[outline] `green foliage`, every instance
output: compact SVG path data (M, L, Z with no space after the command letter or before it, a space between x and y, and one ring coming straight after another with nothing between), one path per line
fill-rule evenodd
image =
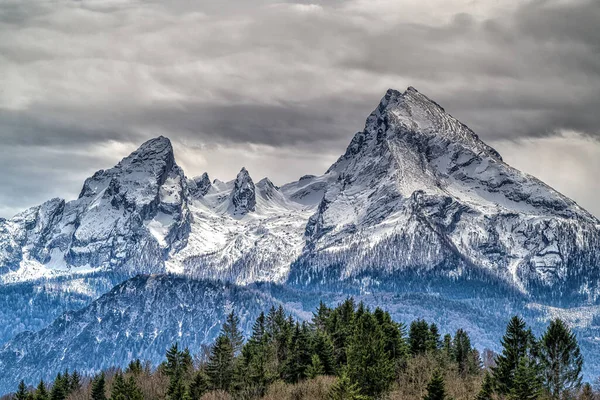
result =
M526 357L522 357L519 362L516 370L514 374L514 377L508 397L511 400L534 400L539 398L541 393L541 383L537 368L534 362Z
M310 379L313 379L317 377L317 376L324 375L325 371L323 364L317 354L313 354L312 357L311 361L311 365L307 368L306 372L306 376Z
M351 382L350 378L346 374L342 374L331 388L329 394L329 400L367 400L368 398L361 394L357 384Z
M137 375L141 374L143 372L143 368L142 363L140 359L137 359L130 362L126 370L126 373Z
M492 400L494 389L494 385L492 377L487 370L484 375L482 386L480 390L475 399L476 400Z
M186 392L186 387L185 383L189 376L192 370L192 359L187 347L184 351L180 351L177 344L174 344L167 352L166 357L167 359L164 365L164 372L169 378L169 385L167 389L167 396L169 400L182 400Z
M328 375L333 375L336 373L336 369L333 343L329 335L323 331L317 330L314 336L313 343L313 352L319 359L323 367L323 374Z
M520 317L514 316L508 324L506 332L501 341L503 349L501 354L496 359L496 367L493 368L493 375L496 385L496 389L499 394L505 395L511 392L517 369L522 358L535 359L536 349L536 344L535 339L530 329L526 329L526 324Z
M23 380L21 380L18 386L18 389L16 393L15 392L14 400L26 400L28 396L28 391L26 386Z
M366 311L356 319L353 335L349 341L347 353L347 370L348 376L352 381L357 383L363 394L371 396L378 396L385 392L389 387L394 377L395 373L394 364L393 360L385 349L386 337L382 329L373 314Z
M209 380L204 371L200 370L194 376L189 386L188 395L189 393L190 400L199 400L209 390L210 384Z
M427 393L424 397L424 400L446 400L445 382L443 376L439 370L435 370L432 377L427 386Z
M50 397L45 383L43 380L40 380L35 392L34 397L35 400L49 400Z
M560 319L552 320L540 341L540 365L543 371L543 381L545 389L549 392L554 399L560 399L565 391L577 391L581 387L583 360L575 335L571 331Z
M217 339L211 351L206 368L206 373L212 389L227 391L231 388L234 376L234 350L228 336L222 335L217 338Z
M414 356L422 354L425 354L429 347L431 347L431 334L429 328L428 322L419 319L411 323L409 333L409 347L410 353Z
M311 364L310 339L307 324L300 325L297 322L292 337L289 358L285 361L284 374L285 380L290 383L295 383L307 377L307 370Z
M105 385L106 387L105 377L104 373L102 373L93 379L91 390L91 400L107 400L106 395L106 390Z
M233 310L228 315L225 323L223 324L221 334L229 339L234 355L237 356L241 351L243 344L244 340L243 335L239 328L239 319Z

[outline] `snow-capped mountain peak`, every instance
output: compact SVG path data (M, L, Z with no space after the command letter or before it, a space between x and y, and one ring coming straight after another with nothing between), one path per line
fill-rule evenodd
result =
M248 171L243 167L238 174L234 183L233 190L230 197L231 210L233 215L244 215L250 212L254 212L256 209L256 189L253 181Z

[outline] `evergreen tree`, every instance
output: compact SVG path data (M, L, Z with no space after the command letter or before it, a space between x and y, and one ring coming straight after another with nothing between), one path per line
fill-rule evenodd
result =
M335 365L334 348L333 344L328 334L320 330L317 330L314 337L313 350L314 354L318 356L323 366L323 374L328 375L335 375L336 371Z
M386 391L392 382L394 377L394 363L385 350L385 338L383 333L374 316L370 312L366 312L356 319L353 336L350 339L347 352L347 372L350 379L358 384L362 394L375 397L379 396Z
M467 333L462 329L458 329L454 337L453 350L454 360L458 364L459 372L464 375L478 372L479 365L475 365L476 362L471 345L470 339Z
M450 360L454 361L455 359L453 351L452 337L450 334L446 334L445 336L444 334L442 348L444 356L449 360Z
M326 331L332 310L328 307L321 301L317 310L313 315L312 322L314 326L317 331Z
M331 316L330 327L331 331L329 332L334 346L334 353L336 364L336 369L341 369L346 363L346 348L348 344L348 341L353 331L355 316L355 306L354 299L348 298L333 311Z
M438 350L441 344L439 331L437 325L432 323L429 328L429 335L426 346L428 352L433 352Z
M130 362L126 370L126 373L129 373L134 375L138 375L142 373L143 369L142 364L140 359L137 359Z
M122 374L123 373L117 372L114 377L112 385L110 400L128 400L127 386Z
M34 397L35 400L49 400L49 394L46 386L43 380L40 380L40 381L36 389L36 391Z
M52 388L50 392L50 400L63 400L67 398L67 393L65 381L61 373L58 373L54 381Z
M72 393L80 389L81 387L81 378L78 372L75 370L71 376L70 378L69 385L70 389L69 392Z
M581 387L583 360L575 335L571 331L559 318L551 322L541 339L540 344L540 362L543 373L543 381L545 389L549 392L554 399L561 399L564 392L569 391L577 391Z
M167 360L164 366L165 373L169 378L169 385L167 389L167 395L170 400L182 400L186 391L186 387L185 383L192 369L192 360L188 348L180 352L177 342L168 350L166 356Z
M526 357L522 357L514 374L514 379L508 397L511 400L535 400L539 398L541 393L541 383L536 365Z
M235 313L232 310L228 315L226 321L223 325L222 329L221 334L228 338L232 348L235 356L239 355L241 351L243 344L244 340L243 335L239 328L239 319Z
M307 368L306 372L306 376L310 379L313 379L318 376L326 374L325 373L325 372L323 364L320 359L318 355L314 354L313 353L311 360L311 365Z
M105 376L103 372L93 380L91 390L91 400L107 400L106 396L105 381Z
M189 386L189 396L191 400L200 400L203 395L209 390L209 380L204 371L198 371L194 376L192 381Z
M385 339L385 343L384 347L389 356L399 364L406 359L408 352L408 348L405 339L405 327L403 324L399 324L393 321L390 314L378 308L373 313L384 334Z
M217 338L217 339L211 351L206 368L206 374L213 389L218 390L228 391L231 387L234 375L234 351L228 336L222 335Z
M444 378L439 370L435 370L433 375L427 386L427 393L424 397L424 400L446 400L445 383Z
M488 371L486 371L483 379L482 386L480 390L475 399L476 400L492 400L493 391L494 391L493 385L494 386L492 377Z
M507 327L506 332L501 341L503 349L501 354L496 359L496 366L492 369L494 379L498 393L504 395L508 394L511 390L516 371L522 358L534 358L535 354L535 340L530 330L526 329L526 324L520 317L514 316L510 321Z
M144 397L142 393L135 380L134 376L130 376L127 382L126 387L127 396L128 400L144 400Z
M307 377L306 371L311 364L311 358L309 337L308 328L304 323L301 327L297 322L292 336L290 352L288 359L286 361L284 369L284 375L287 382L294 383Z
M28 395L28 391L26 386L23 380L21 380L18 386L18 389L14 396L14 400L27 400Z
M329 400L366 400L369 399L361 394L357 384L353 384L348 376L344 373L342 374L331 388L329 394Z
M430 345L430 341L431 337L430 335L429 326L426 321L422 320L416 320L411 323L409 333L409 345L410 353L414 356L425 353Z
M242 350L242 365L245 370L242 378L248 390L252 391L257 396L262 396L268 385L278 373L271 369L272 361L274 357L273 350L266 328L266 319L264 313L261 313L253 326L253 331L250 338Z

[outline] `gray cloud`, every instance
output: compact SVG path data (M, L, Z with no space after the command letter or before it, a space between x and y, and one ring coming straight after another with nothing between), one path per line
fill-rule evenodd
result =
M546 180L557 176L550 156L539 169L516 154L521 142L546 146L547 154L558 154L552 136L568 143L575 139L561 132L576 131L592 139L585 146L595 148L600 132L600 35L600 7L597 1L522 1L497 5L484 1L452 0L436 2L379 0L346 0L279 2L270 0L178 1L91 0L46 2L6 0L0 4L0 159L0 217L55 196L75 197L84 178L100 168L109 167L147 138L162 134L173 139L180 161L190 176L206 171L223 179L232 178L242 165L281 184L305 173L321 173L343 150L388 87L415 86L475 130L486 141L503 144L506 159ZM589 205L597 191L553 181L562 191ZM590 167L590 158L569 155L562 167L580 173Z

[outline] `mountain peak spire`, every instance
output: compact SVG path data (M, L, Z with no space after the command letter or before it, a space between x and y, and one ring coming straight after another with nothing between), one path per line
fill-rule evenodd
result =
M254 183L249 173L245 167L242 167L236 178L230 198L233 215L244 215L250 212L254 212L256 205L256 191Z

